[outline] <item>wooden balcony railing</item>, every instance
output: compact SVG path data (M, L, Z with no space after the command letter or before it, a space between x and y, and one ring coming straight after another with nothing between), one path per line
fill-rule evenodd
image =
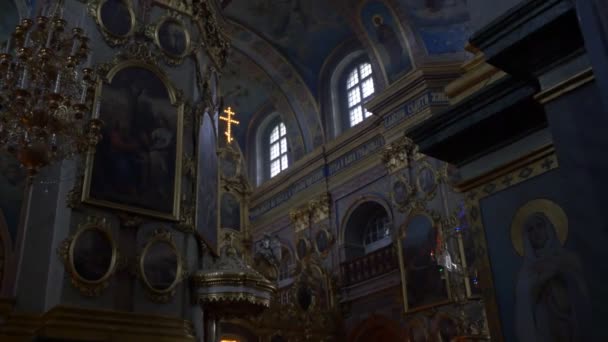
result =
M347 261L341 264L341 270L342 286L349 286L382 275L398 268L398 261L395 249L394 249L392 244L355 259Z

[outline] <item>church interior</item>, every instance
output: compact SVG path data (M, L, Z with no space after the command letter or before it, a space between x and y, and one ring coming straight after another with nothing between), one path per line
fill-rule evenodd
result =
M546 342L608 341L608 290L604 281L608 248L608 218L603 199L608 190L606 153L608 118L608 0L0 0L0 341L300 342L465 341Z

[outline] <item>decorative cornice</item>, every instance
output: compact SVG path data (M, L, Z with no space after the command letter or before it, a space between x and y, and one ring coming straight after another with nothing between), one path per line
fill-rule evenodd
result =
M507 75L488 87L482 89L456 105L409 130L406 134L418 144L422 153L453 164L458 165L478 157L497 147L512 141L524 133L546 126L546 118L540 107L532 98L539 88L537 81L522 81Z
M447 83L461 75L461 67L460 63L453 63L449 64L443 63L441 64L424 65L407 74L393 83L382 92L374 96L374 98L366 104L366 108L374 114L382 117L393 112L402 106L407 102L426 90L435 88L442 89Z
M484 55L482 53L478 53L474 58L463 65L464 75L448 84L445 88L446 94L449 98L451 104L453 105L461 101L465 98L486 87L507 75L506 73L495 67L486 63Z
M535 96L535 99L542 104L548 103L570 92L575 90L584 85L590 82L595 80L594 72L591 67L563 81L556 85L541 92Z

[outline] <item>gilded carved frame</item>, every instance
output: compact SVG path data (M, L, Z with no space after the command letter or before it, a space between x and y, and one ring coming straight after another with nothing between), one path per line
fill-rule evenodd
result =
M112 47L115 47L126 44L134 34L137 28L137 23L136 18L131 1L125 0L120 0L127 6L130 17L131 28L125 35L117 35L111 32L109 28L105 26L101 17L101 10L104 4L110 0L94 0L88 4L88 12L95 20L100 32L106 43Z
M164 61L169 65L174 66L182 64L185 58L192 53L194 49L191 38L191 33L185 20L183 20L181 15L173 12L169 12L154 23L146 27L145 32L146 36L150 39L153 40L156 46L162 53ZM185 44L184 51L178 55L172 53L163 48L162 44L161 44L159 32L162 26L168 22L172 22L181 27L185 37Z
M111 227L105 218L89 216L85 221L79 224L76 232L72 235L63 241L58 249L58 253L64 263L66 271L70 276L72 284L84 295L90 297L99 296L104 289L108 287L110 278L114 275L119 264L120 256L116 242L113 238L111 232ZM109 267L105 273L100 279L94 280L87 279L80 275L76 269L74 261L74 249L80 236L88 230L96 230L102 233L110 243L112 251L112 255Z
M415 208L409 213L408 217L398 230L394 236L393 244L396 244L401 278L402 296L404 307L404 313L409 314L419 312L431 308L444 305L452 302L452 291L450 281L450 277L446 275L444 280L447 294L446 300L439 301L435 303L428 304L414 308L409 307L407 292L407 271L405 265L404 250L403 252L402 240L407 236L407 228L412 218L421 215L429 219L437 233L437 235L442 242L443 238L443 232L441 226L441 218L439 214L422 208Z
M152 237L148 240L137 257L137 276L141 279L143 287L151 300L160 303L166 303L174 297L176 290L176 288L188 275L187 267L183 256L179 252L172 235L169 231L162 229L158 229L153 232ZM145 259L152 245L157 243L164 243L170 246L171 250L175 254L177 262L177 267L174 280L170 286L164 289L158 289L153 286L148 279L145 272Z
M97 206L104 207L130 213L174 221L179 221L184 219L180 216L183 154L184 104L181 92L176 89L161 68L158 67L155 60L148 58L143 60L139 59L123 59L117 58L111 62L100 66L98 70L100 78L98 77L95 95L95 102L96 106L100 106L103 89L103 86L111 84L113 78L118 72L128 68L142 68L152 72L157 77L162 81L168 94L171 105L175 108L176 118L176 149L175 178L173 186L174 191L173 198L173 204L171 213L165 213L124 204L91 198L90 194L95 150L87 152L82 192L80 200L84 203ZM96 112L93 117L99 118L100 113Z

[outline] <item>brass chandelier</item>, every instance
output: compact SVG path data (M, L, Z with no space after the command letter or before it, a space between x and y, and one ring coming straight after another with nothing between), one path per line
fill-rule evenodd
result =
M55 161L66 159L87 151L96 145L100 138L102 122L91 117L92 105L95 85L96 81L91 68L91 52L88 45L89 41L81 27L75 27L70 30L66 28L67 22L62 17L61 3L58 3L53 14L49 16L42 14L33 19L22 19L13 32L0 55L0 150L5 150L14 155L31 176L36 175L41 168Z

